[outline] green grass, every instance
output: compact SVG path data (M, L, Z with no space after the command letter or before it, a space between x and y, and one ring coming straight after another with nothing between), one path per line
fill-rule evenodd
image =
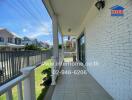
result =
M72 62L73 60L73 58L71 57L65 57L64 60L66 62Z
M52 65L52 64L51 60L46 60L48 61L45 61L44 65L43 65L39 67L35 70L35 84L36 94L36 98L38 98L38 100L43 100L44 92L45 94L47 90L47 87L45 90L45 87L39 85L42 83L42 79L47 75L43 75L42 72L43 70L51 67ZM12 92L13 96L13 100L18 100L17 91L17 87L15 87L17 86L13 87ZM0 95L0 100L6 100L6 98L5 94L1 96ZM42 91L43 93L41 93Z
M52 64L51 60L47 60L44 64L44 65L41 66L36 69L35 74L35 78L36 82L35 80L36 90L36 97L38 98L39 96L39 100L43 100L43 97L41 95L41 91L43 93L47 91L47 89L43 89L46 87L40 86L40 83L42 83L42 79L47 75L43 75L42 72L44 70L48 68L51 68Z

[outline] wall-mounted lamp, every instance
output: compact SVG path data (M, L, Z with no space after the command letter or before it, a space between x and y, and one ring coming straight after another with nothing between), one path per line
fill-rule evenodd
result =
M96 6L98 10L103 9L105 6L105 1L103 0L98 0L96 4L94 5Z

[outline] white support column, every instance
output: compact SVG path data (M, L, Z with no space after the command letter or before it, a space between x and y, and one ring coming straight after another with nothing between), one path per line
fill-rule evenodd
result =
M23 100L23 96L22 89L22 82L19 82L17 86L18 96L18 100Z
M57 72L55 70L59 69L58 66L55 65L59 62L59 51L58 44L59 46L58 33L58 27L57 18L55 15L52 22L54 23L52 23L53 27L53 52L54 60L54 64L52 68L52 85L55 85L57 83L55 81L57 76L56 73L53 72Z
M35 87L35 75L34 68L32 67L27 67L21 70L21 71L24 75L28 75L28 76L24 81L24 100L36 100Z
M12 90L10 88L6 93L6 100L13 100L12 94Z

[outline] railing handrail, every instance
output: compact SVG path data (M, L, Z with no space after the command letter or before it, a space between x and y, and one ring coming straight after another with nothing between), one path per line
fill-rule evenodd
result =
M1 86L0 89L0 95L4 94L7 90L12 88L17 85L20 81L22 81L26 78L28 77L29 73L28 72L33 70L37 67L39 66L32 66L34 67L30 66L25 68L24 68L20 71L22 72L26 70L27 72L28 70L27 74L23 74L16 78Z
M19 83L20 81L24 80L27 76L22 75L12 80L7 83L6 83L0 87L0 95L4 94L7 90L13 87Z
M39 66L28 66L30 67L23 68L21 69L22 75L14 79L0 87L0 95L4 94L5 92L6 94L6 100L13 100L12 89L13 87L17 85L18 89L17 87L18 91L18 98L19 100L23 100L23 98L24 97L24 99L25 100L36 100L35 89L35 73L34 75L35 71L33 70ZM24 92L23 92L21 91L23 91L22 88L22 81L24 82L23 87L24 85ZM24 96L23 96L23 93L24 93Z
M0 51L1 52L32 52L30 51L35 52L45 52L50 51L50 49L48 50L43 50L45 51L37 50L30 50L18 51Z

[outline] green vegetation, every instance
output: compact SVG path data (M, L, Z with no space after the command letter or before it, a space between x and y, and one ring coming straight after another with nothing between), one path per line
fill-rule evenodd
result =
M25 50L41 50L41 48L37 47L39 46L31 45L26 45L25 48Z
M46 87L40 84L43 84L43 80L45 76L46 77L49 75L47 73L43 73L43 71L48 69L51 68L52 64L51 60L46 60L48 61L45 61L44 65L43 65L39 67L35 70L35 85L36 89L35 87L36 91L36 96L37 100L43 100L43 98L48 88L46 85ZM13 100L18 100L17 91L17 87L15 86L12 90L13 94L12 92L13 96ZM6 100L5 94L1 96L0 95L0 100Z
M26 45L25 48L25 50L33 50L42 51L46 51L51 49L49 48L45 48L34 45Z
M72 62L73 61L73 57L65 57L64 60L66 62Z
M62 44L59 44L58 47L60 49L62 49Z
M41 85L41 86L45 86L44 87L41 92L37 99L38 100L42 100L44 97L51 83L51 68L48 68L44 70L43 69L42 74L46 75L43 79L43 81Z
M50 49L51 48L41 48L41 51L46 51Z
M44 85L45 80L44 82L45 77L47 79L49 79L51 71L50 68L51 69L52 64L51 60L47 60L43 66L42 64L42 67L37 68L40 70L36 70L36 76L35 74L36 78L35 76L36 80L35 83L36 81L36 94L37 100L43 100L44 97L48 89L48 86ZM42 75L37 75L37 74L41 74ZM48 71L50 70L50 72ZM38 85L39 83L39 87Z

